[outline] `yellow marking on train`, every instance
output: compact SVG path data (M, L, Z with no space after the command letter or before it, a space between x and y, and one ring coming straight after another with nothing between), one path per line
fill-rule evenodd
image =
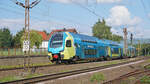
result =
M119 54L112 54L112 57L119 56Z
M111 56L111 49L112 48L108 47L108 55Z
M60 53L63 54L64 54L64 59L67 59L65 60L72 58L74 55L75 57L75 50L73 38L68 32L65 33L68 35L65 40L65 47L63 52ZM67 40L71 40L71 47L66 47L66 42Z

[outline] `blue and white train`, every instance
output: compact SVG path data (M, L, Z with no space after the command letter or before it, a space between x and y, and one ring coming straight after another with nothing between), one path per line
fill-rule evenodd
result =
M79 60L99 60L103 59L107 60L113 58L124 58L123 50L123 46L122 45L112 41L108 40L101 40L95 37L79 34L77 34L69 32L58 32L54 34L53 34L50 39L48 45L48 55L49 59L51 62L62 63L64 62L65 63L75 62ZM128 55L129 57L134 56L136 51L135 48L130 46L129 48L128 46Z

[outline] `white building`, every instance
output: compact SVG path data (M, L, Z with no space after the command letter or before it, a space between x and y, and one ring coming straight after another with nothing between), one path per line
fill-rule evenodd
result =
M39 33L42 37L42 41L43 39L42 43L39 48L46 49L48 49L48 43L49 39L46 33L44 32L39 32Z

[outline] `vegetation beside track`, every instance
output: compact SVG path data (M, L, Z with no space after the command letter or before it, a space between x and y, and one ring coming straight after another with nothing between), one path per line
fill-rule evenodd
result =
M91 82L99 82L100 83L105 80L105 78L103 74L101 73L96 73L98 74L93 74L90 79Z
M12 66L10 65L11 66L7 65L0 65L0 70L9 69L22 68L25 66L23 65L16 65ZM51 63L35 63L37 64L33 64L27 65L26 63L25 67L29 67L27 66L32 67L45 66L48 65L46 66L53 64Z
M21 79L19 77L15 76L6 76L8 77L4 77L0 79L0 83L3 82L12 81Z
M140 79L140 83L143 84L150 84L150 76L144 76Z
M0 79L0 83L3 82L13 81L18 80L30 78L41 76L43 76L43 74L30 74L32 73L28 74L25 76L8 76L1 78Z

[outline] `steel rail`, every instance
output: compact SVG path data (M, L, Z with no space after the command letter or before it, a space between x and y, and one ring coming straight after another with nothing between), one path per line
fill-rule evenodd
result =
M146 74L150 73L150 70L145 70L139 71L141 70L135 70L135 71L128 73L117 78L103 83L104 84L113 84L118 83L122 80L127 78L133 76L145 73L148 73Z
M146 72L149 76L150 74L150 69L145 69L143 70L137 69L133 71L123 75L117 78L103 83L104 84L111 84L120 83L118 82L129 77L134 76L145 73L146 75ZM147 65L146 64L146 66L147 66ZM145 67L144 66L144 68L145 68ZM136 83L135 82L135 84L136 84Z
M64 64L57 64L59 65L55 64L50 64L52 65L46 65L32 66L28 67L31 68L35 68L48 67L55 66L66 65ZM12 68L0 69L0 71L4 71L17 70L24 69L24 67L15 67L17 68ZM91 62L87 61L89 62L85 61L83 62L79 62L71 64L65 64L68 65L73 65L78 64L89 63L93 63ZM131 59L129 58L125 58L127 59L123 59L126 60ZM96 61L99 62L104 62L102 61ZM119 60L121 59L117 59L115 60ZM140 59L141 59L141 58L140 57Z

